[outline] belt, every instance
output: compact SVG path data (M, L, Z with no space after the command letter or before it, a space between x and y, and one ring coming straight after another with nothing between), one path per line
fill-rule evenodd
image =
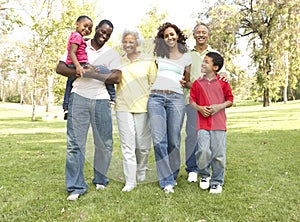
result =
M171 90L157 90L153 89L152 91L151 89L151 93L167 94L174 94L177 93Z

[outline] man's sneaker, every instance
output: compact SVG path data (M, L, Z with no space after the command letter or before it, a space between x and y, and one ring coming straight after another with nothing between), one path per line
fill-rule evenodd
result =
M79 198L79 194L70 194L67 198L68 201L75 201Z
M214 194L218 194L222 192L222 186L218 184L219 185L212 185L210 189L209 193Z
M197 182L197 176L198 176L196 172L191 172L188 174L188 178L187 181L190 182Z
M172 185L168 185L164 187L163 191L166 193L174 193L174 190Z
M207 178L201 178L200 181L199 185L201 189L205 190L209 188L210 186L210 177L205 177Z
M128 192L132 191L135 187L134 185L125 185L123 189L122 188L122 192Z
M105 185L100 184L96 184L96 190L102 190L106 188Z

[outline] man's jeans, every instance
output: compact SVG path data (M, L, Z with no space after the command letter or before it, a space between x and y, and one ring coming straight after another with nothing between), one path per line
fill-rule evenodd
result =
M195 154L197 150L197 128L196 130L197 124L197 110L193 109L188 103L185 107L186 119L186 126L185 149L185 153L186 169L187 173L193 172L198 173L198 169L196 160L196 156Z
M90 99L80 96L76 93L72 93L70 98L68 118L67 121L67 143L66 166L66 183L67 191L71 194L81 194L85 193L87 189L87 185L84 178L84 168L86 145L87 136L90 125L92 126L93 136L95 148L94 155L94 176L93 183L106 185L109 181L106 176L110 163L112 155L112 146L113 142L112 133L112 123L111 110L109 100L96 100Z
M199 172L200 176L205 178L210 176L210 167L212 168L211 185L224 185L224 178L226 158L226 131L218 130L198 130L198 151L196 152L197 162L199 168Z
M173 186L179 172L180 166L180 151L181 129L183 120L185 103L184 105L184 95L175 93L173 94L169 94L151 93L149 97L147 108L150 121L151 132L154 145L154 151L155 155L157 172L159 181L160 187L163 188L167 185L171 185Z

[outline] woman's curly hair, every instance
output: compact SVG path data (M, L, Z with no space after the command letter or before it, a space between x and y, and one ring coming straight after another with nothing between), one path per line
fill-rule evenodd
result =
M158 32L156 36L154 41L155 45L154 50L154 55L160 57L165 57L169 58L169 54L170 50L169 46L165 43L164 38L164 31L168 28L170 27L174 29L178 36L178 40L177 40L179 52L184 53L188 51L188 48L186 42L187 36L174 24L167 22L166 22L158 28Z

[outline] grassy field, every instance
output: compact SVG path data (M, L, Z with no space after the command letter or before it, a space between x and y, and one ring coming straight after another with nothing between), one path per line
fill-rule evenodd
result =
M224 189L221 195L213 195L199 189L198 183L186 183L187 174L184 169L184 152L182 152L182 165L174 194L166 194L161 191L157 181L152 149L151 152L147 182L139 185L135 190L129 193L121 193L124 183L120 145L115 131L115 142L112 163L109 172L110 182L106 190L96 191L91 181L93 177L92 164L92 135L88 135L87 158L85 169L85 175L89 188L87 193L74 202L66 202L65 178L66 122L62 120L61 109L55 111L59 118L52 119L46 116L42 109L38 109L37 121L31 122L30 107L17 105L0 104L0 139L1 143L0 156L0 221L181 221L281 221L300 221L300 101L284 104L273 104L269 107L264 108L260 105L246 106L237 104L228 110L227 159L227 164Z

